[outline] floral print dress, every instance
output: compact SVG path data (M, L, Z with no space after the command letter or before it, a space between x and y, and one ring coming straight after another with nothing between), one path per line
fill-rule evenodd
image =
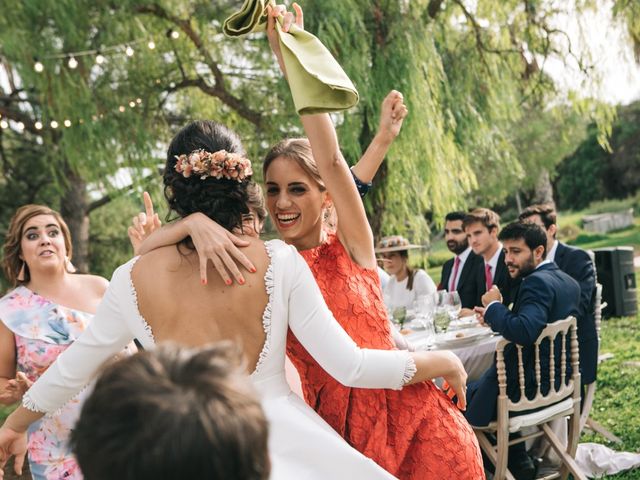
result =
M92 317L89 313L71 309L54 303L23 286L19 286L0 299L0 321L13 332L16 341L17 361L16 370L25 373L30 380L35 381L84 330ZM32 476L36 480L82 480L82 475L68 445L70 432L78 417L85 394L83 392L65 404L55 415L47 415L30 426L28 433L28 450L29 464Z

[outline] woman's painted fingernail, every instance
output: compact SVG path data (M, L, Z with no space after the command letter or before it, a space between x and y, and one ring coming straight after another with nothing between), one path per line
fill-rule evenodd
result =
M206 285L207 284L207 280L203 278L202 280L201 278L201 283L202 285Z
M252 273L256 273L257 271L258 270L254 267L251 267L250 272Z
M232 284L232 280L228 279L226 280L225 281L226 285L230 285Z
M245 279L241 277L241 278L238 279L238 283L241 285L244 285L245 283Z

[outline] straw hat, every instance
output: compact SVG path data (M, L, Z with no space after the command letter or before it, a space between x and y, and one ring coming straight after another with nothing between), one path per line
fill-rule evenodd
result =
M376 253L385 253L390 252L403 251L411 249L415 249L424 248L420 245L410 244L408 240L403 237L398 235L384 237L380 240L375 250Z

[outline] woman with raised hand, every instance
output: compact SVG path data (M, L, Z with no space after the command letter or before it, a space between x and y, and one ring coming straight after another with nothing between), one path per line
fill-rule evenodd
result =
M0 299L0 403L10 405L20 401L29 387L80 335L88 325L108 285L107 280L99 276L75 274L71 263L72 247L69 229L59 213L45 206L37 205L25 205L17 210L10 222L5 241L3 264L5 276L15 287ZM68 444L69 433L79 414L83 395L72 398L53 414L39 420L29 427L28 442L29 465L32 478L37 480L82 479L81 474Z
M267 208L282 239L297 248L308 264L333 315L359 347L395 351L378 279L372 233L352 175L340 151L334 127L328 114L302 115L301 120L308 138L283 140L269 151L263 164ZM287 340L287 353L299 372L306 401L350 444L396 476L408 479L431 479L450 478L476 480L484 478L481 456L475 435L463 416L450 399L431 382L417 383L400 391L353 388L338 381L317 361L293 328ZM229 255L222 253L226 249L248 269L252 268L251 262L232 245L236 240L218 232L215 226L201 218L192 218L170 233L198 239L201 263L212 261L221 276L231 283L228 271L242 284L244 277ZM407 112L400 93L394 91L387 106L391 108L391 127L383 131L389 135L378 136L368 151L371 156L384 156ZM285 74L275 23L278 16L284 32L293 23L302 28L302 11L295 3L296 16L281 6L269 7L267 33L273 50ZM458 384L447 390L450 398L466 387ZM464 400L457 405L465 409ZM333 346L325 339L327 349ZM155 242L151 237L147 246Z
M258 274L250 276L241 288L235 287L212 274L207 285L201 285L198 256L189 240L161 248L131 260L117 269L93 320L82 335L56 361L24 395L22 405L8 417L0 432L0 461L4 464L10 454L22 455L25 448L24 432L45 413L55 411L89 382L103 362L136 337L146 350L163 341L171 341L194 347L222 340L233 340L241 347L270 424L270 450L273 479L312 479L391 478L390 474L351 447L301 400L291 392L285 380L284 365L287 331L291 331L322 368L341 383L352 387L397 389L441 375L454 385L463 405L466 374L456 355L445 352L413 352L359 348L332 317L307 265L294 248L279 240L263 242L244 229L253 208L260 205L261 189L251 180L252 170L238 137L222 125L207 120L188 124L176 135L169 146L164 176L165 196L171 210L181 217L200 212L236 234L249 245L244 250Z

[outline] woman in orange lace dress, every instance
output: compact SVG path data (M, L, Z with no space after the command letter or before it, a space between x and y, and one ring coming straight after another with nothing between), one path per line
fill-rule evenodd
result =
M336 319L361 348L394 349L377 273L372 232L351 173L340 151L332 122L327 114L300 117L309 139L290 139L282 141L267 154L263 167L266 187L267 208L282 239L298 248L309 265L328 305ZM461 413L448 397L431 382L412 385L400 391L358 389L344 387L326 373L290 332L287 352L300 374L305 400L338 432L354 447L400 478L413 479L440 479L444 478L477 480L484 478L481 455L474 433ZM399 93L393 91L383 106L390 115L383 113L380 133L365 154L365 166L367 156L381 159L399 131L407 110ZM272 29L268 29L271 45L279 60L279 47ZM295 22L302 28L302 12L295 3ZM294 20L293 14L286 12L284 17L286 25ZM328 228L327 219L337 220L335 228Z

